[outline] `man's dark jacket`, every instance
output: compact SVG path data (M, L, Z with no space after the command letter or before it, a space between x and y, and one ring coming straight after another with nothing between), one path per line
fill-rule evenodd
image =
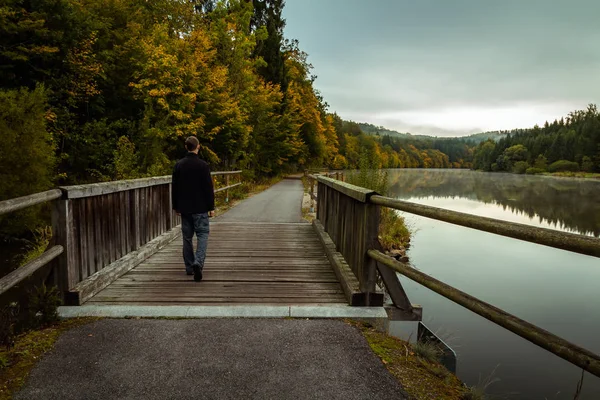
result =
M199 158L196 154L189 152L186 157L177 162L174 169L172 177L172 205L173 209L182 214L199 214L208 212L214 210L214 196L213 183L208 164Z

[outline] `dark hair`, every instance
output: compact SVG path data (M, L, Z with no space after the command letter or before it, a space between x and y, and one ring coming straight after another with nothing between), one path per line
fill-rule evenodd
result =
M194 151L199 146L199 142L197 138L195 136L191 136L187 138L185 142L185 146L188 151Z

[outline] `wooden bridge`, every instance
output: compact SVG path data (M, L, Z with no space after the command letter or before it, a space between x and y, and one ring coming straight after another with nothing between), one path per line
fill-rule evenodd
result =
M183 305L268 304L304 304L317 303L324 304L345 302L344 292L311 225L307 223L218 223L211 223L211 228L203 281L199 285L185 275L182 266L182 246L180 240L169 243L136 267L119 278L89 300L89 304Z
M380 207L387 207L467 227L600 258L600 239L480 217L421 205L381 196L372 191L321 175L309 177L312 181L311 197L317 202L317 219L312 223L246 223L216 222L212 224L206 263L205 280L198 285L185 275L182 264L179 221L170 204L170 176L65 187L21 198L0 202L0 215L48 202L52 205L53 242L50 248L38 258L0 279L0 296L17 289L32 275L48 279L59 287L67 304L221 305L226 304L332 304L379 307L384 305L384 288L391 301L387 306L388 314L395 319L419 321L423 310L410 302L398 278L399 273L593 374L600 377L600 356L595 354L454 288L382 253L378 240ZM215 192L226 192L240 183L230 184L229 177L240 173L234 171L212 173L224 177L224 186Z

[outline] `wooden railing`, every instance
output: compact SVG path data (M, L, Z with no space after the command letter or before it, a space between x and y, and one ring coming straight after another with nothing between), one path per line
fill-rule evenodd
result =
M324 176L334 178L337 180L344 181L345 179L345 171L331 171L325 170L321 171L305 170L304 175L307 178L309 178L309 194L311 201L311 213L314 212L316 203L317 195L315 189L316 176Z
M62 187L45 192L0 202L0 215L45 202L52 202L52 240L54 245L38 258L8 274L0 280L0 295L16 285L45 265L55 260L58 286L68 304L81 304L115 279L142 261L177 235L179 230L173 229L180 224L180 218L172 211L171 196L171 176L147 178ZM230 175L240 175L241 171L212 172L212 175L226 175L226 186L215 189L215 193L226 191L228 197L229 190L241 184L241 182L230 184Z
M342 269L338 274L350 303L358 287L367 300L366 304L377 305L381 299L375 295L375 277L378 272L394 304L410 320L410 314L421 313L413 307L404 291L396 273L399 273L462 306L591 373L600 377L600 356L567 341L549 332L440 281L384 254L377 239L380 215L379 207L383 206L475 229L595 257L600 257L600 239L592 237L557 231L451 211L381 196L372 191L322 176L311 176L318 184L316 229L324 231L334 247L343 255L358 282L354 285ZM348 291L346 287L355 288Z
M49 264L64 253L64 247L59 244L55 244L38 257L8 274L0 279L0 296L1 296L30 276ZM0 202L0 216L30 207L50 202L55 201L62 196L62 192L57 189L47 191Z

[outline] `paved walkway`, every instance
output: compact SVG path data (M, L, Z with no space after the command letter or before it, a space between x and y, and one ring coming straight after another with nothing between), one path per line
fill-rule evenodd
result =
M288 223L307 222L302 217L302 213L301 208L304 188L301 180L295 179L285 179L270 188L242 202L223 215L215 218L215 222L259 222Z
M302 399L405 399L401 387L372 352L361 334L354 328L340 321L328 320L284 320L215 319L211 320L103 320L71 330L60 337L54 351L43 358L16 399L78 400L113 399Z

